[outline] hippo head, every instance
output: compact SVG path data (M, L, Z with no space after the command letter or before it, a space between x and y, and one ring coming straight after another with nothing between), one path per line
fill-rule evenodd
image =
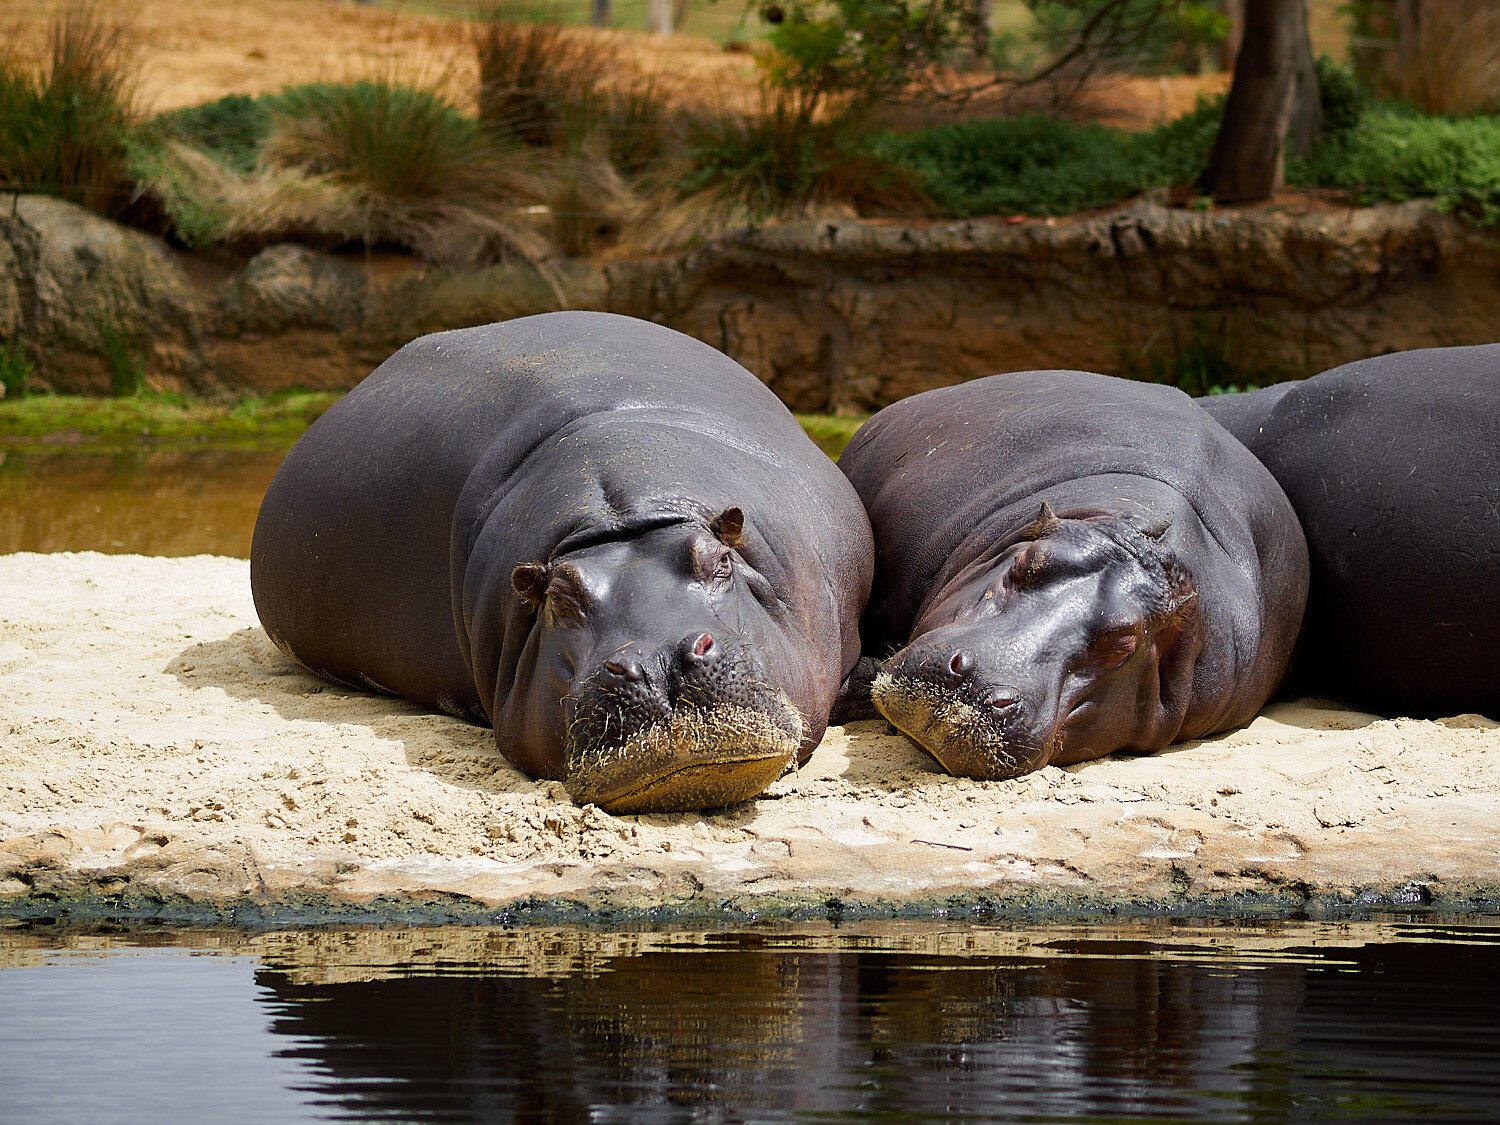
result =
M536 615L529 643L536 645L528 714L544 728L540 742L560 748L561 761L540 761L526 767L533 773L562 777L568 792L579 804L592 802L612 813L676 811L721 806L753 797L794 762L803 734L803 720L768 666L767 651L777 652L776 597L766 579L736 550L746 532L742 510L732 506L710 522L675 522L626 539L611 540L573 550L548 562L516 566L511 584Z
M1087 760L1120 749L1156 749L1169 743L1181 724L1190 696L1198 632L1196 591L1191 575L1161 542L1167 526L1143 529L1124 517L1107 515L1059 519L1045 502L1038 518L1000 551L958 573L924 608L912 632L913 640L885 663L871 693L879 710L955 775L986 779L1010 778L1049 765Z

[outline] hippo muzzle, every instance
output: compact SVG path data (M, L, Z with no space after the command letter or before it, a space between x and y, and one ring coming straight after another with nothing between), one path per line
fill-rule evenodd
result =
M629 649L615 652L577 690L566 708L565 787L576 803L593 803L611 813L666 812L718 807L749 799L787 770L796 759L803 732L802 720L788 698L772 681L758 652L748 644L722 641L706 632L690 636L674 649L645 660Z

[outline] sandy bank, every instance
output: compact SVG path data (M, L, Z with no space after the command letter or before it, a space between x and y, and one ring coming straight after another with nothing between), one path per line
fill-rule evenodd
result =
M808 765L755 801L710 815L616 817L572 804L557 783L531 781L495 756L488 731L396 701L327 686L284 660L258 629L242 559L20 554L0 557L0 912L102 911L295 916L366 907L474 917L574 905L614 911L670 906L695 914L982 906L1059 911L1160 906L1196 910L1251 905L1401 904L1404 894L1459 909L1497 897L1500 881L1500 723L1472 715L1434 721L1386 720L1309 701L1275 705L1246 729L1149 757L1117 758L995 784L952 778L880 722L833 729Z

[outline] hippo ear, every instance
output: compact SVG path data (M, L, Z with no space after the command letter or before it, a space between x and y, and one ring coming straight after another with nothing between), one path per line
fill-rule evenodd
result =
M541 564L529 563L516 566L511 575L513 589L534 609L539 609L544 602L548 585L548 568Z
M742 540L744 524L744 513L739 506L729 506L711 522L710 529L717 538L731 549L737 547Z
M1172 519L1169 515L1156 522L1139 530L1142 535L1156 541L1160 541L1172 524Z
M1055 530L1061 521L1055 514L1048 501L1043 499L1040 510L1036 519L1020 533L1018 541L1030 540L1034 541Z

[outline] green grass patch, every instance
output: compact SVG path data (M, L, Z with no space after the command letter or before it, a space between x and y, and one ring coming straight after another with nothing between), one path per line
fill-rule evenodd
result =
M336 392L289 391L245 398L233 404L206 403L181 396L145 392L134 398L104 398L64 395L34 395L23 398L0 400L0 449L52 449L76 443L110 446L142 442L202 442L227 445L290 444L342 395ZM832 458L837 457L864 419L804 413L795 417L812 440Z
M65 9L52 23L44 63L35 68L17 54L14 43L0 44L0 182L10 191L41 192L64 197L105 215L123 213L130 201L127 149L139 126L133 102L139 60L123 25L109 18L103 8L80 3Z
M795 418L815 444L832 459L837 459L855 432L867 420L868 415L851 417L816 414L796 414Z
M260 152L272 128L272 108L276 103L275 96L254 97L240 94L233 94L214 101L165 113L154 119L153 126L160 134L179 140L209 154L236 171L247 173L254 172Z
M330 392L286 392L246 398L234 404L211 404L178 396L144 392L136 397L110 399L67 395L36 395L0 401L0 447L52 448L73 443L108 445L145 441L174 442L209 442L228 445L291 443L341 395Z

